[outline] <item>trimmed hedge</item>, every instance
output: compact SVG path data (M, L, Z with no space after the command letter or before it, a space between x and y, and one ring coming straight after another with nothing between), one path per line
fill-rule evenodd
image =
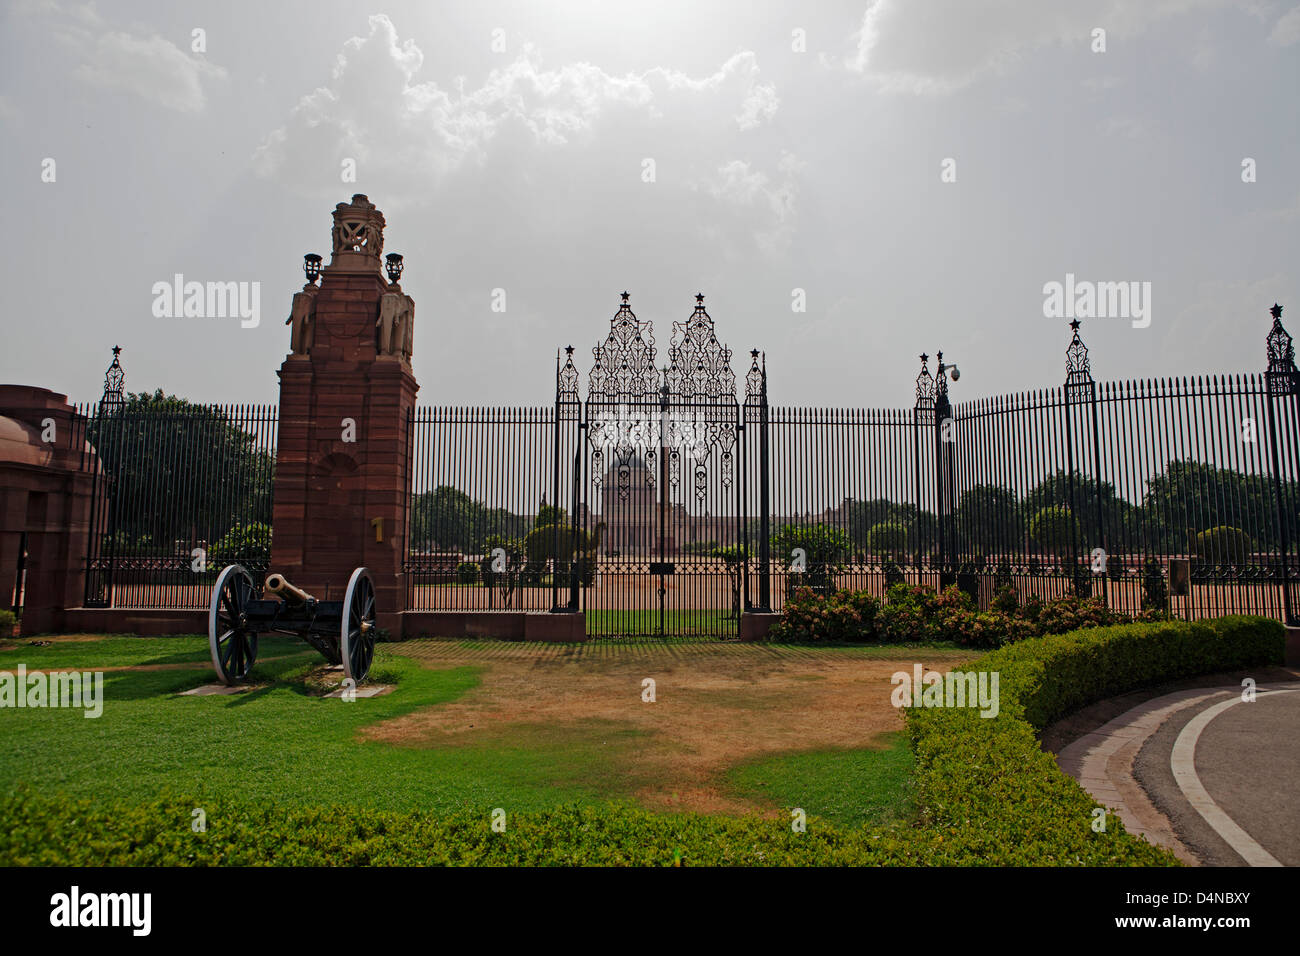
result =
M1036 734L1055 720L1096 701L1172 679L1283 663L1286 632L1277 620L1236 616L1204 622L1157 622L1088 629L1029 639L991 653L967 669L999 674L999 716L988 720L971 708L908 708L905 717L916 759L915 780L921 828L939 833L977 861L1004 863L1011 847L1022 861L1048 864L1175 863L1173 856L1125 833L1119 820L1108 816L1106 833L1092 832L1093 799L1056 766L1055 759L1040 748Z
M969 669L999 673L999 715L983 719L975 708L908 708L905 718L916 760L915 779L919 819L914 826L839 828L809 817L807 833L792 833L789 818L728 817L654 813L625 806L575 806L508 816L506 833L492 833L488 809L450 813L380 811L351 807L317 808L165 796L144 805L113 805L40 797L21 787L0 795L0 865L847 865L1177 865L1173 855L1125 832L1120 820L1108 817L1105 832L1092 831L1094 800L1040 748L1036 733L1053 720L1096 700L1175 678L1276 664L1284 660L1284 628L1274 620L1233 617L1200 623L1159 622L1090 629L1022 641L985 656ZM206 810L207 832L191 832L191 811L198 806Z
M1101 599L1068 594L1047 602L1034 596L1023 602L1011 584L999 588L987 610L981 612L970 596L954 584L937 594L928 586L897 583L889 587L884 602L865 591L842 591L820 595L807 588L798 589L785 603L781 618L769 630L768 641L790 642L902 643L907 644L947 641L974 648L997 648L1029 637L1063 633L1085 627L1121 624L1164 616L1157 612L1144 611L1135 618L1108 608Z
M0 865L296 865L300 866L435 865L516 866L571 865L831 865L850 866L956 864L941 838L903 826L868 831L841 829L810 819L806 833L792 833L789 816L773 820L654 813L622 806L568 806L549 811L507 815L505 833L492 832L488 809L447 813L379 811L346 807L315 808L162 798L141 806L104 807L85 801L58 804L18 790L0 797L0 815L7 823L0 835ZM191 810L200 805L206 810L207 832L191 833Z

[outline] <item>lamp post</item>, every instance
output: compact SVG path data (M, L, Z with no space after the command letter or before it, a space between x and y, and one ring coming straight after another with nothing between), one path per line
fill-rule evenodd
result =
M939 591L957 581L953 571L950 550L955 550L956 541L950 523L955 494L955 429L951 416L951 406L948 395L948 380L957 381L961 373L955 364L945 363L942 350L936 353L938 363L935 382L934 417L935 423L936 499L938 507Z

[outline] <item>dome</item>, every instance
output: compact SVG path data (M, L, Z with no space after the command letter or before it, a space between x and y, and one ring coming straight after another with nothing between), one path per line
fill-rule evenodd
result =
M48 468L53 458L53 449L51 445L41 441L40 431L31 425L6 416L0 416L0 464L17 464Z
M85 422L67 402L65 396L41 387L3 384L0 388L0 464L12 464L30 467L65 469L80 471L99 468L93 448L85 439ZM43 425L47 418L55 422L55 442L42 441Z

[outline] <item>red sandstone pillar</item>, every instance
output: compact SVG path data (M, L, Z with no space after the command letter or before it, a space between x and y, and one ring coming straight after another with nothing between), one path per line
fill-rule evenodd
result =
M387 353L382 352L377 325L383 306L390 321L396 314L413 320L413 305L396 282L387 282L381 273L384 216L361 194L348 204L340 203L334 211L333 257L322 271L319 290L310 282L294 300L294 353L287 356L280 370L280 412L273 511L272 568L322 600L341 600L350 575L355 567L368 566L375 583L379 626L401 637L400 613L405 607L404 565L406 519L411 485L407 456L407 422L418 390L404 336L391 335Z
M28 552L22 626L23 635L60 630L64 624L64 610L82 603L91 502L98 459L86 444L84 425L64 396L42 388L5 384L0 387L0 541L0 607L7 610L16 575L20 542L25 532Z

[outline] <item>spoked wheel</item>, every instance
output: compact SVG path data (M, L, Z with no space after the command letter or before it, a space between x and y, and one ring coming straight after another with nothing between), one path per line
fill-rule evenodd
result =
M244 615L247 603L254 597L254 585L250 573L238 565L229 565L220 572L212 591L209 620L209 640L212 660L218 679L228 686L245 680L255 661L257 652L257 634L245 626Z
M352 574L347 586L342 613L340 651L345 675L359 685L367 677L373 660L375 641L375 589L367 568L356 568Z

